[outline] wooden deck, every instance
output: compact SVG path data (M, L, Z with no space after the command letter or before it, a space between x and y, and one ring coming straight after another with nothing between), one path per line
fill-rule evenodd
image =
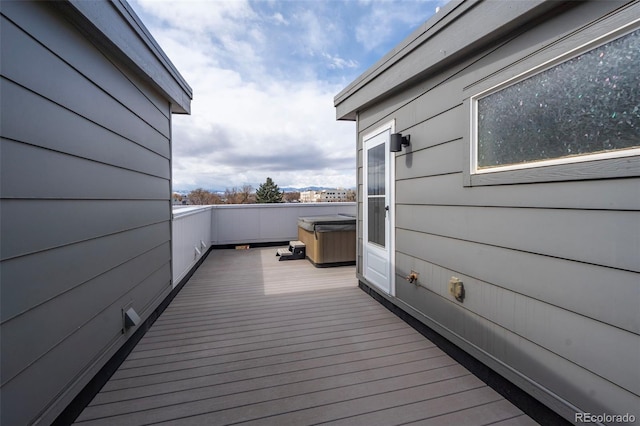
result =
M101 391L77 419L77 424L142 425L163 423L201 425L238 424L300 425L326 423L350 425L385 425L414 423L425 425L532 425L536 423L414 330L358 288L354 267L316 269L306 260L278 262L273 248L213 251Z

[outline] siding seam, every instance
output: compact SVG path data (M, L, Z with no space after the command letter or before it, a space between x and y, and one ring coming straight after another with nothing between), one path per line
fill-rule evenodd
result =
M519 337L544 350L576 366L625 391L633 395L639 396L634 392L626 388L606 377L601 375L582 365L532 340L487 318L477 313L466 308L458 307L461 309L483 320ZM444 328L451 333L462 337L453 331L448 327L446 327L440 322L423 313L408 302L401 299L398 299L412 308L414 311L419 312L423 315ZM483 348L465 338L462 339L473 346L494 357L494 355L489 353ZM440 295L420 285L420 287L440 297ZM447 299L443 298L452 305L457 306L455 303ZM619 328L607 323L603 323L612 327ZM628 330L623 330L629 333L636 335L636 333L629 332ZM592 318L586 317L595 321L602 322ZM541 303L550 304L541 300ZM578 315L584 317L586 316L576 313Z
M109 166L117 169L130 171L136 173L168 181L170 181L170 178L150 173L121 166L115 164L93 159L47 147L42 146L35 143L24 141L2 136L2 139L13 142L56 153L89 162ZM166 160L168 160L167 158L153 151L149 150L153 154L157 155ZM2 197L3 199L8 198L13 198L20 199L23 197ZM68 198L54 197L57 199L70 199ZM38 197L39 200L45 197ZM79 198L83 200L87 198Z
M540 253L493 244L460 238L428 232L419 231L402 227L396 226L396 228L407 232L429 235L460 241L486 246L509 250L510 250L527 254L542 256L561 260L565 261L572 262L606 268L616 270L634 273L638 274L640 271L633 270L594 263L572 259Z
M78 331L84 328L89 323L101 314L109 309L120 300L136 288L149 277L171 263L170 256L168 260L159 267L154 270L133 286L129 287L127 291L112 302L107 305L102 309L89 318L83 323L78 326L72 331L63 337L57 342L18 371L11 377L2 383L1 386L5 386L10 382L21 375L22 373L63 343L70 337ZM152 298L152 300L157 299L157 295ZM171 282L170 278L168 281L170 287ZM118 334L120 335L122 331L118 330ZM162 287L164 290L165 286Z
M473 279L480 282L536 301L574 314L579 316L634 335L640 336L640 333L635 332L621 327L581 313L576 311L524 293L515 290L511 288L505 287L495 283L489 282L465 272L453 269L444 265L439 264L429 260L422 259L400 251L396 251L404 256L413 259L445 269ZM519 336L529 340L515 332L500 325L485 317L480 314L465 307L457 304L438 293L427 287L417 284L417 286L422 288L436 296L440 297L454 305L473 313L489 322L493 323L506 330L510 331ZM397 276L404 278L401 274L396 273Z
M166 219L168 220L163 220L144 224L144 225L124 229L114 232L103 234L97 236L76 241L69 242L64 244L45 248L4 258L0 261L2 262L23 257L35 254L52 250L59 248L81 243L88 241L97 240L107 236L115 235L150 226L163 223L170 221L170 219Z
M141 117L133 110L123 103L118 99L114 97L100 85L86 75L62 57L52 50L24 28L19 25L7 16L2 14L3 17L39 45L45 49L58 59L84 78L99 90L115 101L165 138L169 139L169 136L165 136L161 131ZM101 49L92 42L94 41L88 40L94 47L96 51L117 69L117 70L138 92L142 94L145 99L166 118L168 117L146 96L140 90L137 85L132 82L122 71L119 67L115 66L114 62L104 55Z
M170 242L172 240L166 240L147 250L129 258L128 259L113 266L77 284L62 291L57 294L39 302L31 306L27 309L12 315L13 316L7 318L0 322L1 326L23 315L33 309L45 304L50 301L55 299L60 296L69 292L75 290L93 280L134 260Z
M147 147L133 140L128 137L117 132L113 129L108 128L101 124L96 122L90 118L85 116L78 112L50 98L23 85L2 74L2 78L41 98L46 100L71 113L89 122L134 144L139 146L144 149L149 151L166 159L170 159L162 154ZM161 134L153 127L136 115L140 120L155 131L169 144L170 141L168 137Z
M459 141L464 139L464 137L456 137L456 138L444 141L417 149L418 150L413 150L413 148L411 152L404 152L398 155L396 155L396 158L403 158L412 154L413 153L415 153L428 150L432 148L439 147L450 143Z
M632 208L627 209L615 208L610 209L593 207L582 207L578 208L574 207L556 207L530 206L499 205L493 204L484 204L480 205L476 204L457 204L435 203L421 203L397 202L395 206L427 206L450 207L479 208L494 208L534 210L562 210L587 211L616 212L640 212L640 210ZM448 173L436 175L425 176L423 177L440 176L454 174L459 174L459 172L454 172L452 173ZM423 178L421 177L415 177L413 178L398 179L405 181Z

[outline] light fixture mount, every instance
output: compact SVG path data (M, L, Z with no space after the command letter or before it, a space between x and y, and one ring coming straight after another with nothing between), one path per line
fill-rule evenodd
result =
M410 145L410 135L403 136L401 133L395 133L390 135L390 152L401 152L402 148Z

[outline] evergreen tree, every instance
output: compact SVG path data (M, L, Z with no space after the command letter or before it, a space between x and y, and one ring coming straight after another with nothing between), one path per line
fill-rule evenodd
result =
M266 182L260 185L256 192L256 203L281 203L282 201L283 195L279 188L273 181L270 177L267 177Z

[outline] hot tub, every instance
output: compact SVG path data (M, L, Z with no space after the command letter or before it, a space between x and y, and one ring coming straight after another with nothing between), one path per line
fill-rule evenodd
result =
M325 267L351 265L356 264L356 218L352 216L339 214L328 216L302 217L298 219L298 239L306 245L306 257L317 267Z

